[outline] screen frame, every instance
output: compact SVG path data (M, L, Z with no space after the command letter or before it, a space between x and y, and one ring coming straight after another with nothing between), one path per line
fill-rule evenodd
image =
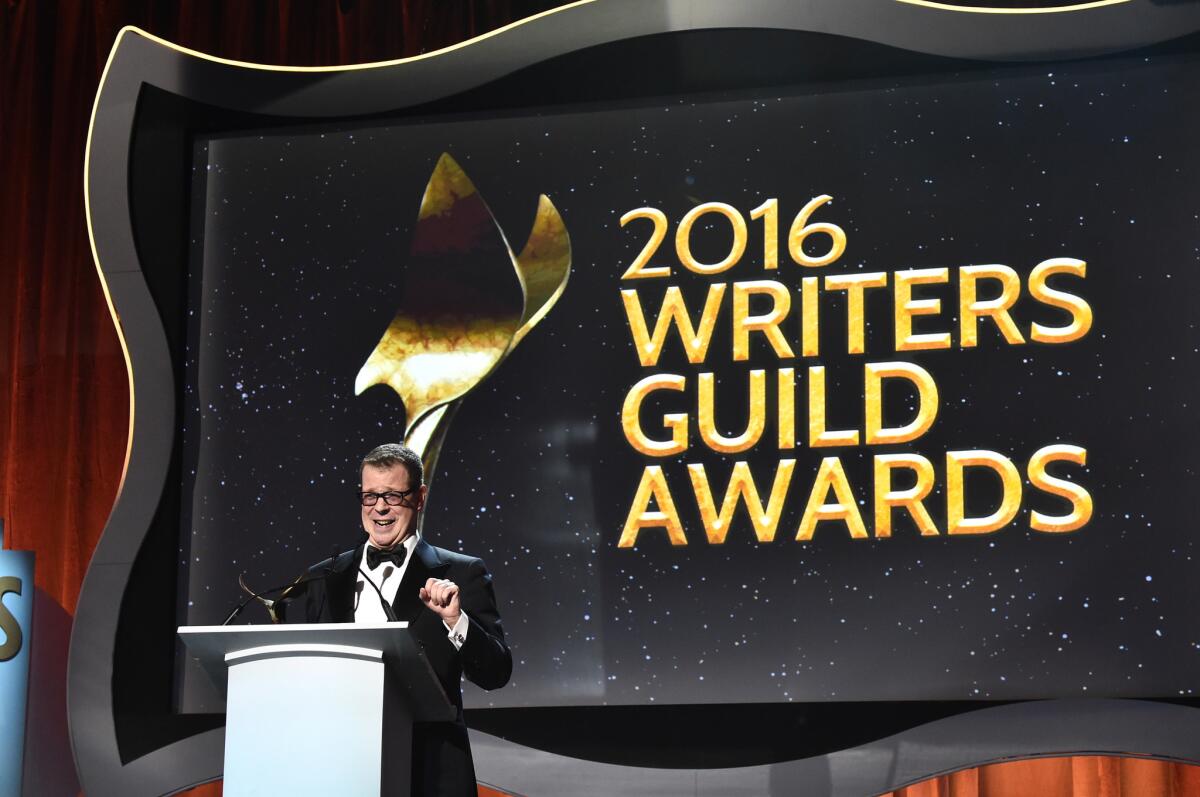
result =
M164 793L221 776L224 716L173 713L175 560L180 502L180 408L190 222L189 174L195 137L320 122L459 114L782 85L827 85L863 77L933 74L987 69L999 63L1052 61L1135 51L1197 52L1200 10L1142 2L1040 16L960 13L907 4L841 0L732 9L719 2L620 2L575 3L438 53L380 64L310 69L241 64L188 51L129 27L120 33L102 79L89 136L85 183L94 258L124 346L131 384L130 444L122 487L83 584L69 661L69 714L82 787L133 794ZM802 779L855 758L869 762L852 777L829 783L830 795L889 790L948 770L1015 756L1110 751L1200 762L1200 716L1192 701L1064 700L1012 704L948 701L807 704L807 711L771 721L772 730L804 729L767 748L754 738L711 746L687 733L665 749L660 740L705 723L685 716L697 707L648 707L475 710L467 713L471 728L572 759L678 771L786 765ZM703 706L737 727L763 712L763 706ZM592 730L564 743L543 732L564 723ZM715 65L706 54L718 39L725 51L742 55Z

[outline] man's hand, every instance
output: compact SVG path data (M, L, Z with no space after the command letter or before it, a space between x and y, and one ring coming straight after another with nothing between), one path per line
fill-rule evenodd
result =
M419 592L419 597L428 608L440 616L447 627L453 628L458 621L461 613L459 597L459 586L450 580L429 578Z

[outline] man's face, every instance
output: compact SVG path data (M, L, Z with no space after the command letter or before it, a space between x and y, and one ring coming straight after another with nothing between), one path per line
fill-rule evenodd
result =
M396 506L389 505L383 497L379 498L373 506L362 506L362 523L371 543L377 548L388 549L399 543L414 532L417 515L425 500L426 487L422 485ZM403 465L398 463L389 467L364 466L361 475L361 491L379 494L390 493L405 493L411 489L408 470Z

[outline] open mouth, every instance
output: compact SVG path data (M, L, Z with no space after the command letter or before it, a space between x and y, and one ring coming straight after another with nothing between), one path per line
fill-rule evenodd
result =
M373 520L374 525L379 528L387 528L395 523L395 518L379 518Z

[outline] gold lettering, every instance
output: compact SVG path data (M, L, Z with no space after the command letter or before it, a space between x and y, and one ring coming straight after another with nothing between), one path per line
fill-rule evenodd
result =
M914 363L902 362L868 363L865 367L865 444L870 445L897 444L914 440L927 432L936 417L939 402L938 389L931 375L924 369ZM882 382L888 378L904 378L916 387L918 396L918 411L913 421L903 427L882 428Z
M810 366L808 378L809 410L809 446L814 448L850 445L857 445L859 440L858 431L854 429L848 430L828 431L826 425L826 383L824 366Z
M759 543L773 542L795 465L795 460L783 459L778 464L767 508L763 508L757 489L747 463L743 461L735 462L718 515L703 464L690 464L688 469L708 541L712 544L724 544L739 499L744 502Z
M828 276L825 280L825 291L846 290L847 296L848 354L860 354L865 352L865 290L871 288L885 287L887 283L887 274L882 272Z
M784 368L778 370L778 383L777 387L778 405L778 445L780 449L791 449L796 447L795 416L795 377L793 368Z
M764 218L764 270L776 270L778 266L778 202L777 198L771 198L751 211L751 219Z
M794 358L794 353L779 327L790 311L791 297L785 285L773 280L760 281L736 282L733 286L733 361L744 361L749 359L749 336L752 331L760 331L771 345L778 358ZM750 296L756 294L772 297L772 309L764 315L749 315Z
M648 395L657 390L684 391L686 382L685 377L673 374L657 374L643 378L630 389L622 405L621 422L625 437L633 448L646 455L660 457L675 455L684 451L688 448L687 413L668 413L663 416L663 426L671 432L671 440L663 441L652 440L645 435L640 423L640 412L642 403Z
M0 577L0 630L5 634L5 640L0 646L0 662L8 661L16 657L21 649L23 641L23 635L21 627L16 618L3 603L3 596L9 593L13 593L19 596L22 594L22 583L19 578L12 576Z
M617 546L623 548L633 547L636 543L638 534L643 528L654 527L664 528L672 545L686 545L687 541L661 467L657 466L647 466L644 471ZM649 508L652 497L658 508L657 512Z
M1022 491L1020 474L1008 458L995 452L982 450L947 452L947 533L951 535L962 534L983 534L995 531L1006 525L1015 517L1020 505ZM1003 490L1003 498L997 510L987 517L969 518L965 516L964 470L968 467L987 467L1000 477Z
M1073 341L1085 336L1093 324L1093 314L1089 304L1079 296L1049 288L1046 282L1050 276L1061 273L1071 274L1082 278L1086 276L1086 261L1069 258L1054 258L1043 262L1034 268L1029 277L1029 292L1039 302L1065 310L1071 314L1072 320L1068 325L1060 327L1049 327L1035 323L1031 325L1030 337L1037 342L1060 344Z
M946 283L949 278L948 268L930 268L894 272L894 295L895 345L896 351L906 351L950 348L951 342L949 332L914 334L912 330L912 317L924 315L935 315L941 313L941 300L937 298L916 300L912 298L912 285Z
M647 265L665 238L668 227L668 221L663 211L649 207L643 207L625 213L620 219L620 224L623 228L632 220L645 218L653 223L652 236L634 261L622 276L623 279L670 277L670 268L665 266L655 267Z
M806 357L813 357L819 355L819 277L805 277L801 279L802 325L802 355Z
M1027 471L1030 483L1036 488L1068 500L1072 505L1071 513L1063 516L1046 515L1035 510L1031 511L1030 526L1036 531L1059 533L1077 530L1088 523L1093 513L1093 499L1086 489L1074 483L1051 476L1046 471L1047 463L1063 460L1082 466L1086 464L1086 449L1065 443L1043 447L1035 452L1028 465Z
M746 222L737 209L725 203L717 202L710 202L695 206L685 215L676 231L676 253L681 263L690 270L697 273L710 275L719 273L730 268L738 262L743 254L747 244L748 234ZM724 217L731 223L733 238L730 253L719 262L711 264L700 263L693 257L690 246L690 236L694 224L700 217L713 212Z
M937 536L939 532L923 503L933 488L935 475L932 463L924 457L916 454L875 455L874 462L874 509L876 538L890 538L892 529L892 509L903 508L909 512L922 536ZM892 471L902 468L913 471L916 476L916 481L913 487L901 490L892 490Z
M759 369L750 371L749 386L749 417L746 428L743 433L735 437L724 437L716 428L714 404L714 375L710 373L700 373L698 380L698 425L701 438L712 450L724 453L738 453L749 449L759 441L765 426L765 372Z
M852 539L867 539L868 535L853 494L840 461L837 457L826 457L822 461L800 523L796 538L798 542L812 540L817 522L824 520L844 520ZM823 503L831 487L834 491L837 502L832 504Z
M657 364L670 327L674 322L689 363L698 364L704 361L720 309L720 304L727 286L723 282L710 285L698 331L692 324L680 289L675 286L668 287L655 323L653 335L649 334L645 318L636 289L623 289L621 293L635 347L642 367L651 367Z
M959 271L959 301L960 345L965 348L977 346L978 336L978 318L987 316L991 318L1009 344L1024 344L1025 340L1008 312L1020 295L1020 278L1014 270L1004 265L979 265L963 267ZM982 279L998 280L1002 286L1002 294L994 300L977 300L977 282Z

